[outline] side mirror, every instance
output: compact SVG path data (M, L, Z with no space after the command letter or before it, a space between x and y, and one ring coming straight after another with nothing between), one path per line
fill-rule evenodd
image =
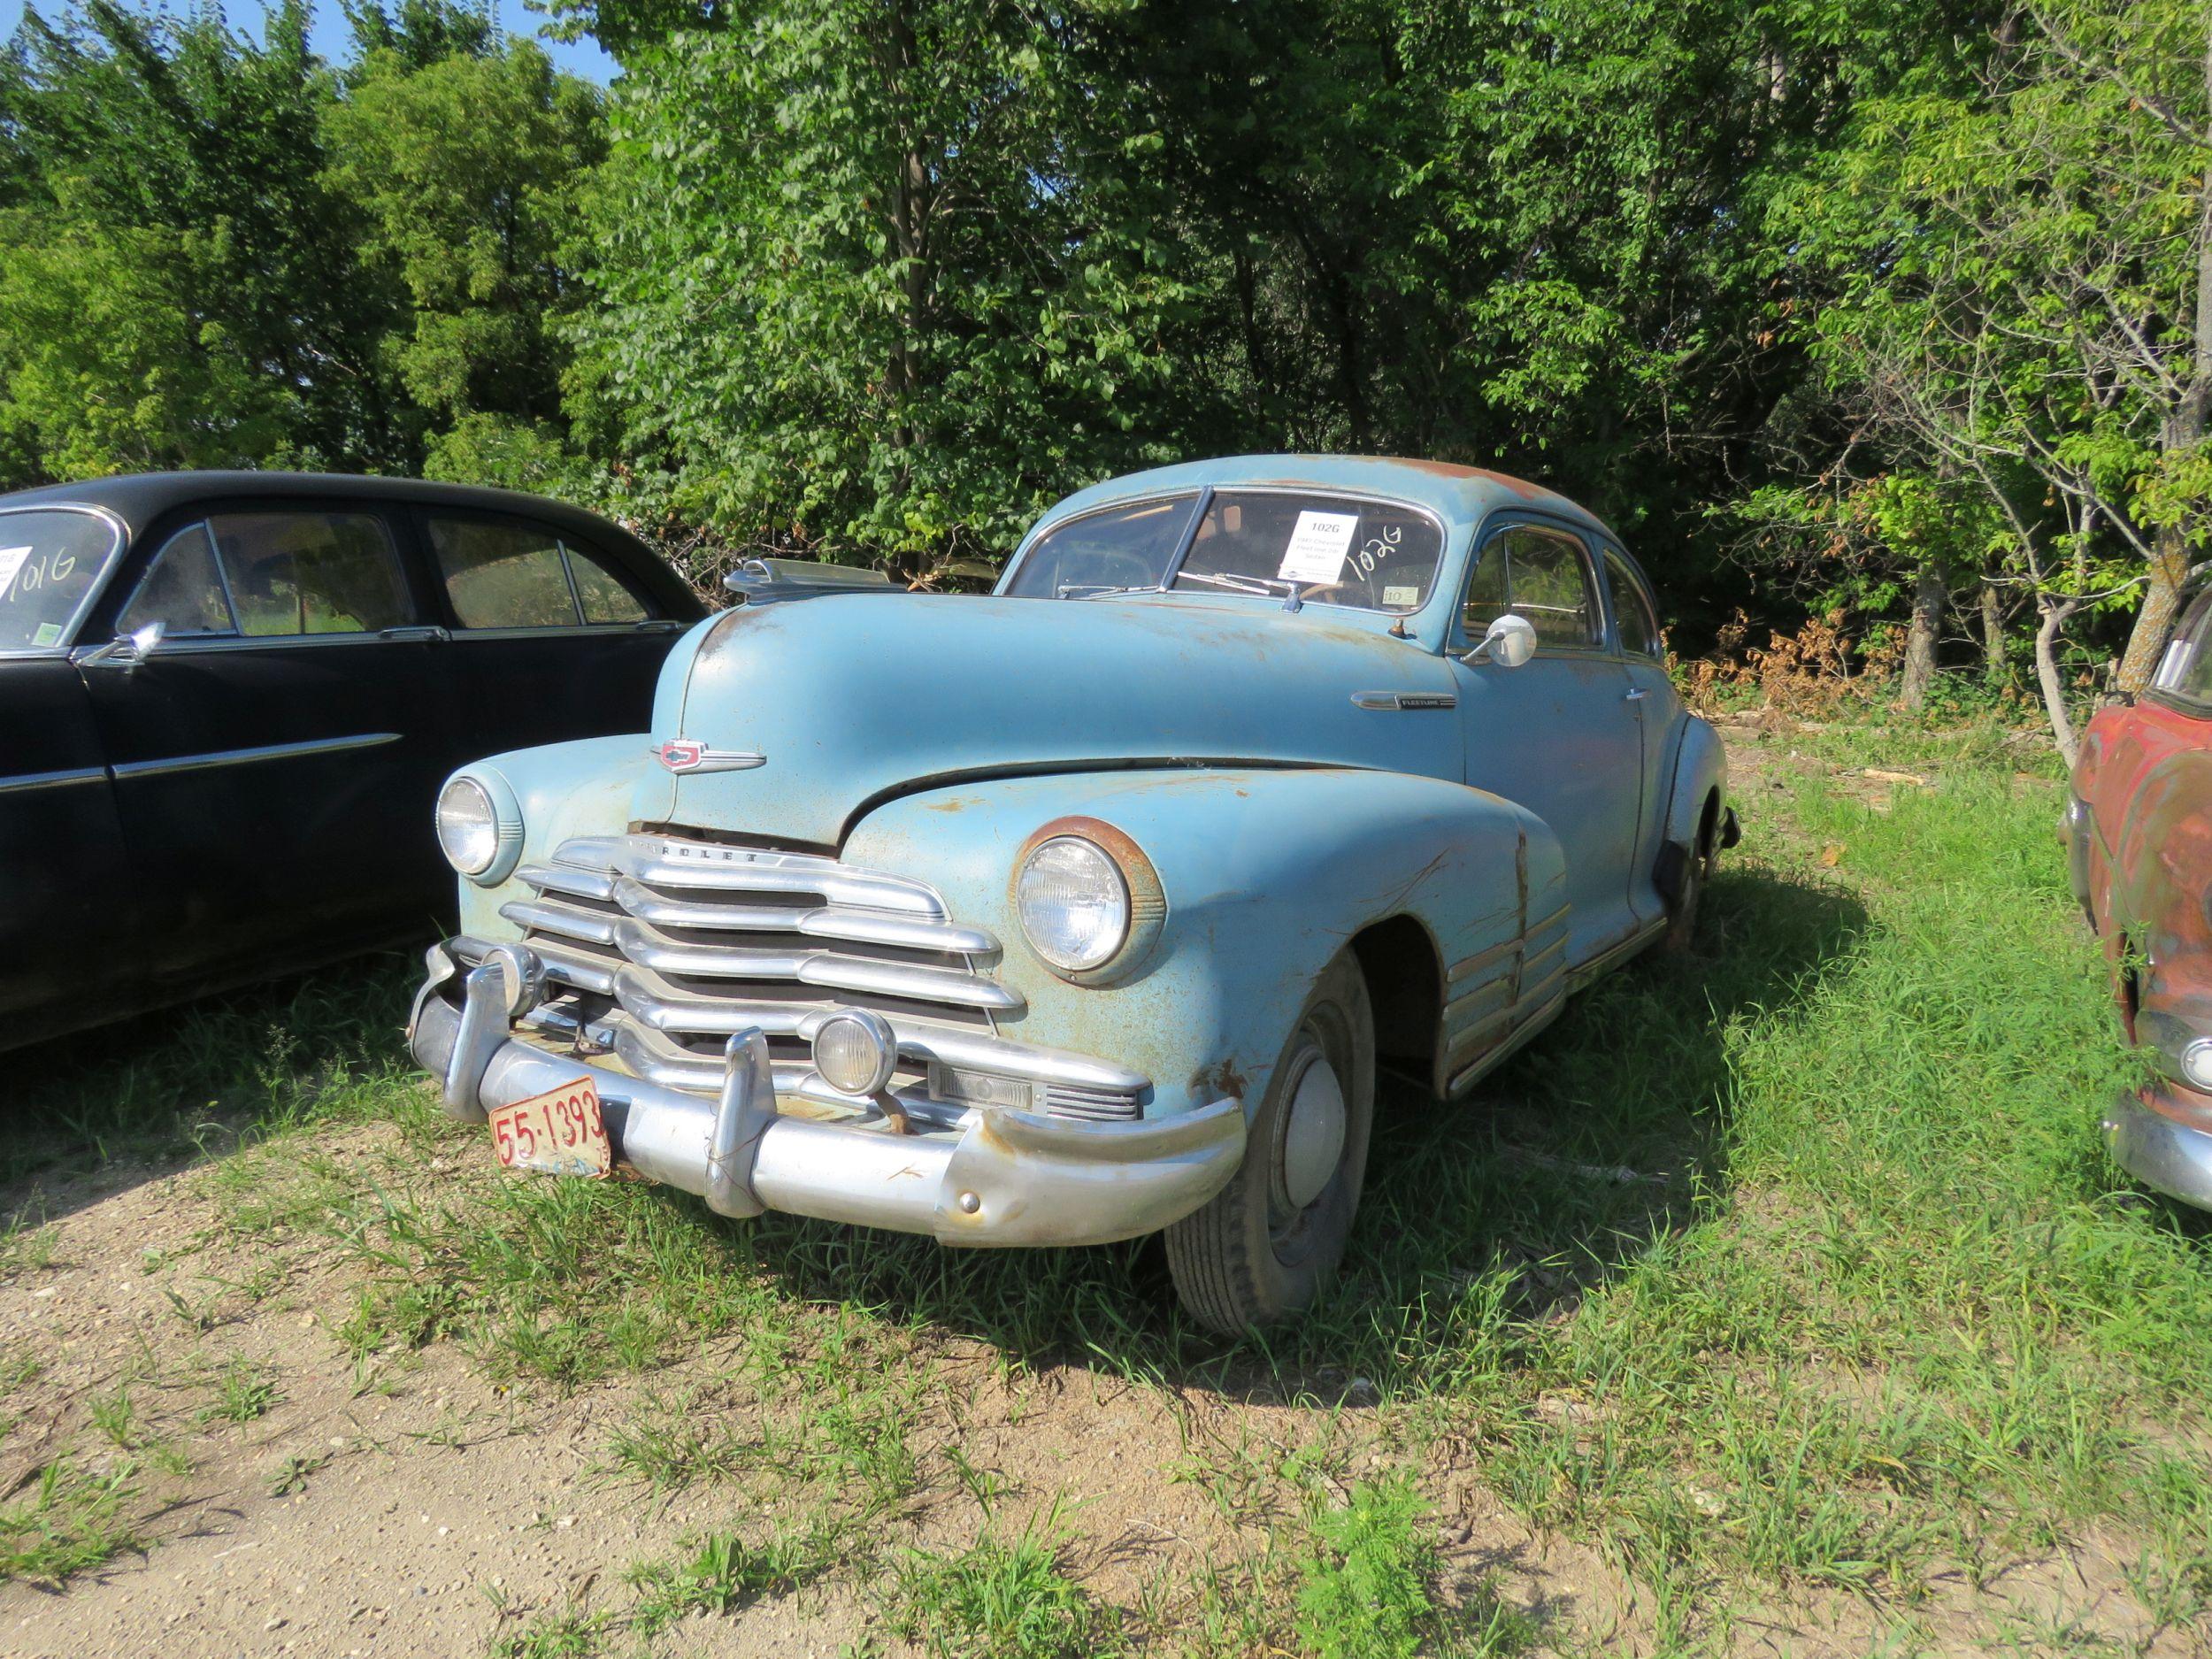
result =
M1470 665L1486 660L1504 668L1517 668L1528 662L1537 649L1537 634L1532 625L1524 618L1509 612L1496 618L1489 626L1482 641L1460 659Z
M153 656L165 636L165 621L157 619L145 624L127 635L119 635L80 659L80 665L85 667L104 667L127 671Z

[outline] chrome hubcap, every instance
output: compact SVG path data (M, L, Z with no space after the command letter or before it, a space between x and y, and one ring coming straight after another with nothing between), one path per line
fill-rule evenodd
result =
M1280 1158L1282 1195L1294 1213L1312 1203L1326 1187L1342 1157L1348 1116L1342 1087L1328 1060L1317 1049L1308 1049L1303 1068L1293 1087L1285 1117Z

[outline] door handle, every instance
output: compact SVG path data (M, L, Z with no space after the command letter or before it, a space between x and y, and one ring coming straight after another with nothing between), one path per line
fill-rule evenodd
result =
M1645 688L1639 687L1629 690L1626 694L1624 700L1629 702L1636 702L1645 699L1648 694Z
M380 631L379 638L392 642L448 642L451 635L443 626L435 625L392 626Z

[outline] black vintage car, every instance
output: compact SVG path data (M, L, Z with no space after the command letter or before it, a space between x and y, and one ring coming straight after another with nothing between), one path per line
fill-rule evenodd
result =
M638 540L594 514L516 493L402 480L283 473L186 473L119 478L0 495L0 1049L422 933L451 905L451 879L432 830L432 806L445 774L465 761L512 748L646 727L657 671L675 636L704 610L684 582Z

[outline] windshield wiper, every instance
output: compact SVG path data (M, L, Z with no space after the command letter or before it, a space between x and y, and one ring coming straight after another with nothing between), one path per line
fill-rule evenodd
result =
M1165 591L1159 584L1141 585L1077 584L1061 584L1056 590L1056 597L1062 599L1087 599L1137 593L1150 593Z
M1178 573L1178 580L1208 583L1260 596L1270 596L1280 591L1285 596L1285 609L1294 613L1302 607L1302 583L1287 579L1248 576L1238 573L1203 573L1185 570Z

